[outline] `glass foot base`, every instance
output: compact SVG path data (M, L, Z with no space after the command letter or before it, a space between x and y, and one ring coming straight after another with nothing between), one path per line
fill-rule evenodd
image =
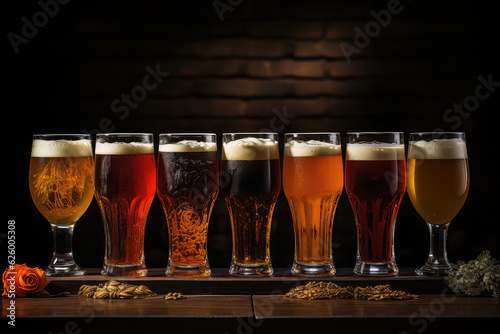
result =
M67 266L58 265L54 264L51 264L44 269L46 277L53 277L62 276L60 277L69 276L82 276L86 274L86 270L79 267L79 266L75 264Z
M183 266L177 266L169 264L166 269L165 275L172 277L205 277L210 276L211 272L210 267L206 266L191 266L187 267Z
M308 277L327 276L332 276L336 273L336 269L333 263L317 265L307 265L298 263L294 261L291 271L293 275L300 276Z
M130 266L126 265L109 265L105 264L101 272L102 276L122 276L141 277L147 275L148 271L145 265L134 265Z
M75 261L71 253L67 254L63 254L55 253L49 265L44 269L45 275L50 277L61 276L81 276L86 274L86 270L78 266Z
M231 264L229 271L229 274L233 276L250 277L260 277L271 276L274 271L271 264L258 265L254 266L246 266L235 264Z
M354 274L361 276L394 276L398 274L399 270L394 260L388 263L366 263L358 261L354 268Z
M458 272L450 266L452 265L425 265L423 266L414 270L417 275L442 276L446 276L454 274Z

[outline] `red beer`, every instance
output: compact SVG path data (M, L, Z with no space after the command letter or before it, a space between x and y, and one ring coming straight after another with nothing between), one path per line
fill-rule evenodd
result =
M394 255L394 234L396 219L400 203L405 191L406 183L406 166L404 156L404 146L379 143L372 144L348 144L346 161L345 186L356 220L358 248L357 261L355 269L355 274L369 274L392 275L398 272ZM387 269L386 264L390 264L391 269ZM384 269L376 267L380 264Z
M96 144L96 155L95 196L101 210L105 229L106 243L106 248L104 268L101 274L108 275L144 276L147 272L144 255L144 238L146 221L150 206L154 197L156 189L156 180L155 161L153 149L153 144L137 143L101 143Z

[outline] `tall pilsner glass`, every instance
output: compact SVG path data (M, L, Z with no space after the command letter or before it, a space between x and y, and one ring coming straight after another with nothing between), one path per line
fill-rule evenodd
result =
M91 140L89 134L67 134L63 135L33 135L29 174L29 185L32 198L38 210L50 223L53 231L54 241L53 258L44 273L48 276L77 276L85 274L85 270L81 268L75 263L72 252L72 237L75 224L87 209L92 200L94 191L94 167Z
M406 171L403 133L399 132L348 133L345 179L345 186L355 217L357 232L357 258L354 273L358 275L370 275L389 276L396 275L399 271L395 260L394 249L394 234L397 215L400 203L405 191L406 183Z
M277 133L225 133L223 137L223 145L221 167L221 186L229 213L232 227L233 251L229 274L239 276L267 276L272 275L273 271L270 258L270 235L272 215L281 187L280 165Z
M430 247L428 259L424 266L415 270L416 274L446 275L453 271L448 261L446 247L447 230L451 221L458 213L462 207L468 194L470 177L466 145L465 134L460 132L431 133L411 133L410 138L408 156L408 194L413 205L419 214L426 222L430 232Z
M216 134L160 134L157 175L157 193L165 212L169 234L169 257L166 274L170 276L209 276L211 272L207 254L207 237L209 220L219 189L219 179Z
M295 253L292 271L293 275L306 276L329 276L334 275L336 271L333 260L332 247L332 235L334 214L343 189L343 166L339 133L294 133L285 135L285 145L283 167L283 189L290 207L294 224L295 240Z
M147 216L156 191L156 177L153 141L153 134L97 134L96 142L95 195L101 211L105 230L106 243L104 265L101 274L109 276L143 276L147 274L144 253L144 239Z

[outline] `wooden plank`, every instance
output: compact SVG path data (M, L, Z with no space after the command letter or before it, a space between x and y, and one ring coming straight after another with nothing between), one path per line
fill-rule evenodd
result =
M165 300L162 295L144 299L117 299L94 299L77 295L73 295L65 297L28 298L15 298L15 318L24 317L59 317L85 318L94 317L103 317L107 318L118 317L137 318L149 317L172 318L221 318L251 317L253 313L251 303L251 296L241 295L222 296L218 295L188 295L186 299L178 300ZM7 316L8 309L2 307L2 315ZM7 305L8 299L2 302Z
M310 281L330 281L343 286L347 285L360 286L383 284L390 284L392 289L402 290L412 293L440 293L447 290L446 284L443 278L427 276L418 276L409 268L403 268L397 277L360 277L352 275L352 268L339 268L336 275L332 277L316 278L292 276L289 269L275 269L275 274L270 277L234 277L229 275L227 269L213 269L210 277L197 278L183 277L165 277L163 268L151 268L147 277L132 278L128 277L109 277L101 276L98 269L89 269L87 275L79 277L51 277L51 282L48 289L53 292L69 291L76 292L82 284L95 285L112 279L133 284L144 284L157 293L180 292L186 294L269 294L285 293L295 286L305 284Z
M420 295L417 300L387 301L373 301L349 299L327 300L302 300L284 297L280 295L253 295L253 306L256 319L299 318L380 318L432 318L500 318L500 299L484 297L459 297L447 294L431 294L427 295Z

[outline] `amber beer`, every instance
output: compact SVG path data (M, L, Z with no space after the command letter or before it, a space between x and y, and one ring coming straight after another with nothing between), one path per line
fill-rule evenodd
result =
M80 276L85 274L85 270L79 267L74 260L72 250L72 237L75 224L87 209L92 200L94 191L94 169L93 156L90 135L86 134L66 134L64 135L34 135L33 139L29 172L29 185L32 198L39 212L50 222L53 233L53 255L49 265L45 269L45 275L50 276Z
M165 212L169 234L169 259L166 274L170 276L207 276L211 274L207 253L207 237L209 220L214 203L218 193L219 179L216 134L160 134L157 175L157 192Z
M411 133L408 154L408 193L411 201L416 210L426 222L430 232L429 255L425 265L414 270L417 274L442 275L450 275L454 270L448 260L446 246L447 231L451 221L458 214L466 199L469 188L469 168L465 137L463 132L431 132L429 133Z
M294 225L295 237L295 253L292 274L305 276L332 275L336 272L333 261L332 246L332 240L333 220L338 201L343 189L343 167L339 133L330 134L285 134L285 147L283 167L283 188L291 210Z
M469 168L465 141L460 139L435 139L431 141L420 141L410 142L408 156L408 194L413 205L422 218L428 223L439 225L448 223L458 214L466 199L469 188Z
M398 269L395 261L394 250L394 234L397 215L400 203L405 191L406 183L406 168L404 147L402 133L379 134L374 133L365 135L353 134L348 134L350 141L347 146L345 186L355 217L357 232L357 259L354 272L359 275L381 275L388 276L398 274ZM372 139L368 142L364 137ZM385 138L377 140L378 137Z
M105 228L106 246L104 265L101 274L112 276L144 276L147 272L144 255L144 237L147 215L156 191L156 177L153 138L151 134L97 134L96 157L95 195L101 211Z
M280 165L278 149L277 134L273 133L258 133L254 134L224 134L221 168L221 177L224 177L223 193L230 216L232 228L233 244L232 262L229 271L231 275L244 275L267 276L273 273L270 257L270 235L272 214L280 191L281 183Z
M29 185L32 198L37 208L44 217L52 224L61 226L74 225L87 209L93 197L94 189L94 171L91 141L86 139L76 140L52 140L34 139L32 148L29 173Z

